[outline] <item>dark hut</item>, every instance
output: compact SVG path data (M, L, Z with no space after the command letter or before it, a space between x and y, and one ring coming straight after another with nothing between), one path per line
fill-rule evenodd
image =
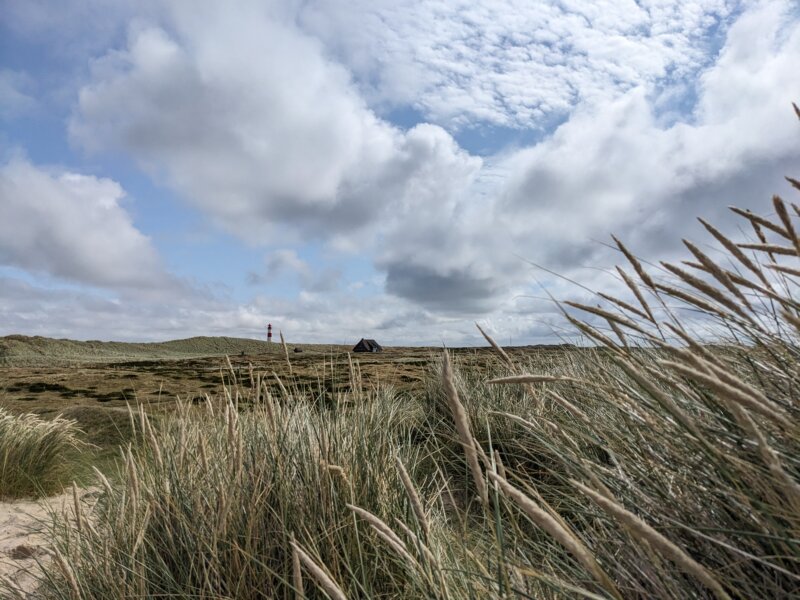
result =
M356 345L353 349L353 352L380 352L384 349L373 339L366 339L362 338Z

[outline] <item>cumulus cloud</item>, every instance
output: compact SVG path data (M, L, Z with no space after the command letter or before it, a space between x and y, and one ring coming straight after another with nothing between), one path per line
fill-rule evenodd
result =
M440 141L450 135L431 125L407 133L377 118L358 94L346 69L326 58L320 42L303 33L279 11L252 1L224 7L214 3L178 2L168 22L131 27L126 49L109 53L94 64L92 81L81 90L77 111L69 127L73 137L89 150L112 148L127 152L148 170L232 232L252 242L272 244L307 234L327 238L364 229L396 205L418 201L416 193L422 185L437 187L431 176L444 183L478 167L479 162L454 146Z
M681 236L693 233L691 219L700 215L718 221L727 219L725 209L730 203L757 210L767 204L770 193L787 190L782 174L788 174L800 156L800 133L791 110L792 94L800 90L800 74L792 59L800 54L800 22L787 18L788 5L778 2L744 14L731 29L717 62L703 73L698 83L698 101L692 119L665 127L658 121L648 89L634 89L614 102L595 107L584 106L548 140L508 157L506 167L512 174L494 211L500 226L518 239L533 235L537 241L533 251L538 261L563 269L591 260L594 245L590 239L606 239L612 231L629 238L651 255L670 250Z
M404 262L396 261L387 265L386 288L388 293L412 300L422 305L444 312L474 312L483 313L492 308L498 292L496 281L490 277L480 277L466 269L444 269Z
M291 274L295 274L301 277L309 277L312 273L312 268L308 263L297 255L296 251L289 249L281 249L272 253L265 259L266 267L266 277L271 277L278 276L287 272Z
M618 284L607 270L622 258L604 244L614 232L647 258L668 260L681 257L681 237L708 240L694 218L701 215L728 230L736 225L727 208L730 204L765 212L771 193L793 194L782 175L797 173L800 155L800 132L791 109L792 91L800 90L800 73L793 64L800 53L800 24L787 3L768 3L745 12L730 29L717 61L702 72L696 83L696 107L676 122L666 124L660 111L660 94L650 86L639 86L601 104L581 103L569 119L542 142L489 159L470 187L444 214L432 219L407 217L405 229L393 229L375 263L386 273L386 291L432 310L462 314L493 314L512 297L539 293L534 282L539 279L557 297L578 297L584 301L596 301L583 290L530 267L526 259L573 278L594 289L616 289ZM546 301L523 304L529 312L548 312Z
M120 203L125 194L120 185L112 180L65 171L45 170L22 159L13 159L0 167L0 265L12 266L90 285L118 289L159 290L175 290L179 284L165 270L151 241L136 228L127 212Z

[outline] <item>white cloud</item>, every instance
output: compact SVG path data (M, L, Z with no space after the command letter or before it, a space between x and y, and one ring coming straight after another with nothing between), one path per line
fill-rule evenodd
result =
M0 265L8 265L81 283L115 289L174 290L179 285L165 270L155 249L148 238L135 227L126 210L119 204L125 193L119 184L111 180L69 172L42 169L23 159L13 159L0 167Z
M362 248L372 236L363 229L383 216L391 206L425 202L416 195L423 186L433 189L478 168L480 162L460 150L443 130L430 125L405 133L377 118L358 95L345 69L324 57L320 42L300 32L289 20L257 3L241 3L234 6L177 2L172 19L162 26L144 24L131 29L126 49L106 55L94 64L92 81L81 90L78 109L69 127L74 138L88 149L120 148L230 231L254 243L277 244L306 234L327 238L360 230Z
M546 3L515 0L461 1L441 3L421 2L417 0L361 0L345 3L325 0L304 4L300 22L325 42L330 51L352 69L369 101L393 107L412 105L435 122L455 127L486 122L501 126L540 129L578 104L605 102L637 86L675 82L694 73L708 63L718 29L724 29L739 2L719 0L644 2L599 2L591 0Z
M536 145L491 158L450 216L425 220L408 218L405 230L394 229L377 263L387 274L387 291L442 313L493 313L511 310L502 304L530 289L533 276L543 280L555 296L587 294L544 273L530 270L521 256L600 290L618 285L604 270L622 258L603 245L614 232L650 260L681 258L680 238L708 239L693 219L701 215L728 229L735 224L726 207L731 204L766 212L772 192L792 194L782 175L796 173L800 162L800 129L791 110L792 94L800 95L800 75L795 58L800 55L800 23L787 3L768 3L745 13L731 29L717 61L703 72L697 84L696 112L673 124L665 124L657 111L658 97L649 86L638 87L598 105L582 103L550 137ZM526 304L531 311L544 310L544 302Z
M698 87L698 102L693 121L663 128L655 114L647 89L634 89L615 102L595 107L583 107L548 140L507 158L506 168L513 174L495 211L500 223L518 239L535 235L540 260L565 268L591 256L590 237L605 239L612 232L632 236L651 252L666 249L691 230L691 219L698 214L721 220L729 203L756 209L767 204L770 193L787 189L780 176L800 157L800 132L791 110L792 94L800 94L800 73L793 58L800 55L800 22L787 18L787 3L774 3L745 14L731 29L718 61L701 75Z

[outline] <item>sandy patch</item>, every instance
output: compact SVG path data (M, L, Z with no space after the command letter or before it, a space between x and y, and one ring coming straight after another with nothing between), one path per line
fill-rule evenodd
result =
M35 587L35 579L32 574L38 570L37 564L43 564L47 568L51 561L48 541L45 534L46 526L50 519L50 511L72 513L73 497L71 491L64 494L40 500L18 500L0 503L0 575L12 581L22 592L31 597ZM93 503L97 494L93 491L81 490L80 495L83 503Z

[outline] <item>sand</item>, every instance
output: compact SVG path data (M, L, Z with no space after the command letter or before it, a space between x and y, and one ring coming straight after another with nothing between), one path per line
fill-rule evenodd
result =
M46 525L50 520L50 511L71 513L73 502L72 491L64 494L40 500L17 500L6 502L0 502L0 576L8 579L15 584L26 597L32 597L35 590L35 578L32 574L39 569L39 564L48 569L51 562L49 546L45 533ZM97 494L95 490L80 490L81 501L86 504L93 504Z

